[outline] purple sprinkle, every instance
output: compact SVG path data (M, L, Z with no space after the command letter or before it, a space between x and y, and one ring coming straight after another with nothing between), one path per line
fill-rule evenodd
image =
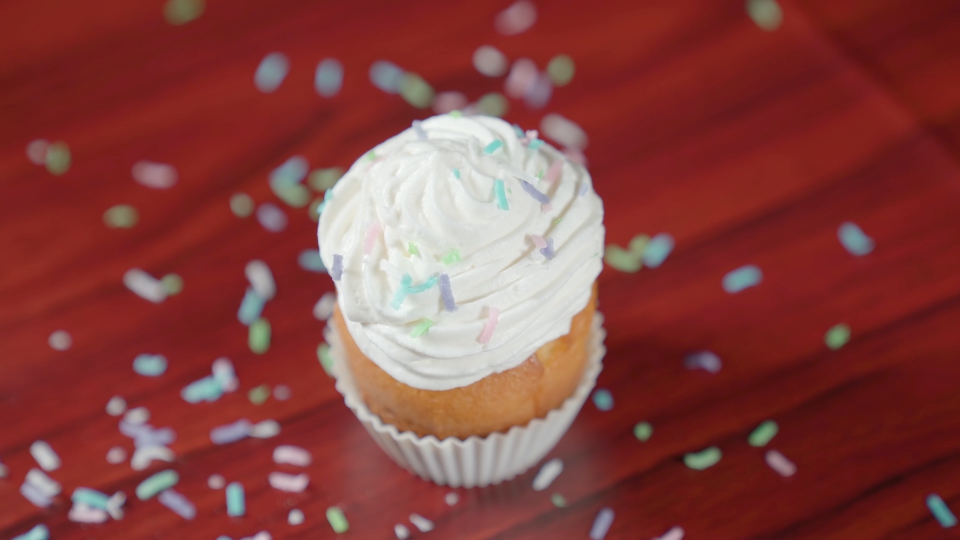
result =
M583 196L587 193L588 186L584 183L580 187L578 195L582 197Z
M426 133L423 129L421 125L421 121L417 120L414 120L412 125L419 140L425 140L428 138Z
M438 283L439 283L440 292L444 303L445 309L450 312L454 312L457 308L452 292L449 278L447 274L440 274Z
M250 422L244 418L233 423L215 427L211 430L210 435L211 441L219 445L226 444L240 440L248 436L252 426Z
M331 277L334 281L338 281L341 279L343 270L343 259L342 255L338 254L334 254L334 262L330 272Z
M549 237L545 239L547 246L539 250L543 254L546 259L550 260L555 256L553 245L553 239Z
M521 180L521 185L524 190L542 204L548 204L550 201L549 197L539 191L531 184L525 180Z

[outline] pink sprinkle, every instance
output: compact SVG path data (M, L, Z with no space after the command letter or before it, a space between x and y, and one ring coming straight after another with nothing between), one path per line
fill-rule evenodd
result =
M549 168L544 177L544 181L552 183L558 178L562 170L563 164L563 160L557 160L552 163Z
M553 209L552 204L553 203L546 203L541 205L541 210L544 212L549 212Z
M148 187L156 189L167 189L175 185L178 179L178 175L176 169L171 165L141 160L134 164L132 170L132 175L137 182Z
M583 152L575 148L565 148L563 152L566 157L570 160L582 166L587 167L587 162L586 157Z
M364 252L366 255L371 253L378 236L383 228L379 221L374 221L370 226L367 231L365 239Z
M546 243L542 237L538 235L530 235L534 243L538 249L543 249L547 247Z
M500 312L500 310L494 307L488 307L488 317L478 341L483 344L488 343L498 323Z

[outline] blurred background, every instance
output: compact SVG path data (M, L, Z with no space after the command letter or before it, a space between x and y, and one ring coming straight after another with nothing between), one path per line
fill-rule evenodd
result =
M933 0L767 0L380 2L157 0L135 2L34 0L0 3L0 537L29 539L234 538L407 538L845 538L951 538L960 506L960 213L960 2ZM542 492L530 486L540 465L510 482L483 489L450 489L424 482L392 464L350 413L325 372L323 332L332 284L316 255L316 213L325 192L354 160L420 118L452 111L500 116L557 146L589 168L606 209L607 247L599 289L609 348L594 396L549 458L562 459L564 471ZM273 449L285 443L310 451L309 465L275 464ZM303 491L278 489L270 474L308 475ZM244 486L245 515L228 506L223 484ZM248 287L268 287L275 282L275 295L244 300Z

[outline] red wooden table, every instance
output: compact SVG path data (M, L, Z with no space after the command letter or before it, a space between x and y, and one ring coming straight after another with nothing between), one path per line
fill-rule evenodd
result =
M333 538L323 512L338 504L351 524L343 537L385 538L414 511L437 523L423 538L584 538L602 506L617 513L608 538L652 538L679 524L690 539L797 538L946 538L957 532L940 526L923 503L934 492L960 512L960 3L947 0L783 1L783 25L769 33L750 21L742 1L540 1L536 25L516 37L496 34L492 19L508 2L350 2L211 0L200 18L176 27L163 20L163 2L33 0L0 4L0 409L0 459L11 471L0 483L0 537L8 538L45 522L53 539L238 538L268 529L275 538ZM606 267L599 281L609 349L598 385L611 391L615 408L604 413L589 402L551 456L564 459L565 471L546 492L530 489L535 470L503 485L473 490L440 488L407 474L378 449L346 407L316 359L323 326L310 311L331 280L298 267L297 253L315 246L315 225L304 210L285 207L291 226L277 235L231 213L228 200L236 191L277 203L266 182L267 173L292 155L304 155L313 167L347 166L370 147L428 114L372 86L366 70L382 58L418 73L439 91L459 90L472 100L503 87L503 78L486 78L471 67L472 52L492 43L512 59L527 55L542 68L559 52L576 60L576 76L539 111L511 99L507 119L532 129L547 111L578 121L591 138L585 155L606 209L607 241L624 246L635 234L670 232L677 247L660 268L627 275ZM110 446L134 447L103 408L114 394L151 411L151 425L174 427L178 490L197 506L198 518L188 522L154 501L136 501L132 490L161 464L140 472L104 460ZM275 273L279 292L264 310L274 329L271 349L254 355L235 313L246 286L244 264L263 259ZM18 493L33 462L28 448L38 438L50 442L64 464L49 474L65 487L49 509L37 509ZM92 526L68 522L69 495L77 485L130 495L125 519ZM273 465L271 451L283 442L311 450L310 487L302 494L285 495L266 484ZM180 389L206 374L219 355L234 360L241 389L213 403L187 404ZM156 305L137 297L121 284L125 270L182 275L184 292ZM279 420L278 437L214 446L208 431L239 418ZM797 464L796 476L781 479L745 439L765 419L776 420L781 432L768 444ZM24 148L35 138L66 141L73 155L71 168L59 177L28 161ZM251 82L259 61L274 50L291 58L290 74L276 93L261 94ZM131 166L142 159L175 165L180 181L169 190L152 190L131 179ZM339 58L345 69L343 89L330 99L313 90L314 68L325 57ZM223 492L206 487L212 472L246 485L247 516L227 517ZM837 242L837 226L854 220L877 242L872 254L854 258ZM757 264L765 275L761 285L731 296L719 286L725 273L744 264ZM121 202L138 208L141 221L132 229L108 229L101 220L104 210ZM683 368L684 354L704 348L718 353L724 368L715 375ZM133 373L132 358L144 352L166 355L170 368L155 379ZM288 384L293 399L254 405L246 393L260 384ZM683 455L716 445L722 461L701 472L685 467ZM835 352L824 345L824 332L839 322L851 326L851 342ZM68 331L74 343L66 352L50 349L47 337L58 328ZM654 436L642 443L631 432L638 421L651 422ZM295 506L306 514L304 525L288 526L286 513ZM565 509L550 503L553 492L566 497ZM460 494L455 506L443 502L450 490Z

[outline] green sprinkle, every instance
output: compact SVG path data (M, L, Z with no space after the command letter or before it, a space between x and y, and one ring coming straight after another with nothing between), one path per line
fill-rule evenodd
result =
M942 527L947 528L956 526L958 522L955 516L943 500L938 494L929 494L926 499L926 504L931 512Z
M774 421L770 420L766 420L759 425L748 437L748 443L754 447L764 447L778 432L778 424Z
M432 320L428 319L423 319L420 323L416 325L410 335L410 336L414 338L419 337L427 332L432 326L434 324Z
M120 204L112 207L105 211L103 215L103 220L106 226L112 228L131 228L136 225L139 219L138 211L132 206L124 204Z
M176 295L182 292L184 284L183 280L177 273L170 273L165 275L161 279L161 284L168 295Z
M251 324L249 328L248 339L248 344L251 351L257 354L263 354L269 349L271 337L271 327L269 322L266 318L261 318Z
M281 185L272 186L274 193L286 204L294 208L302 208L307 205L310 197L310 191L304 186L300 184Z
M484 95L477 101L477 107L479 112L486 115L498 117L502 117L508 111L508 102L505 96L498 92L493 92Z
M244 193L236 193L230 197L230 206L231 210L235 216L242 218L250 216L254 210L254 203L251 197Z
M323 192L333 187L344 174L344 170L339 167L318 169L311 172L307 182L316 192Z
M448 265L456 263L461 261L460 251L458 247L457 249L453 249L442 257L441 261L444 265Z
M236 517L245 515L245 495L243 486L238 482L232 482L226 486L227 512L229 516Z
M176 25L182 25L197 19L204 11L205 4L204 0L168 0L164 7L164 17L169 24Z
M646 234L642 234L636 236L632 238L628 246L629 251L638 256L642 256L646 247L650 241L650 237Z
M495 179L495 192L497 200L498 207L503 210L509 210L509 206L504 188L504 184L503 180L499 179Z
M538 179L543 179L545 172L544 170L540 170L536 175Z
M651 438L653 432L653 428L651 424L647 422L643 421L638 423L634 427L633 432L635 437L641 442L645 442Z
M690 468L696 470L704 470L714 465L719 462L722 456L721 450L717 446L713 446L699 452L686 454L683 459L685 464Z
M559 224L562 220L563 218L561 217L559 217L552 221L552 225L555 226Z
M825 334L824 339L826 346L832 350L836 350L844 346L849 341L851 334L850 326L840 323L830 328Z
M318 359L326 373L332 377L333 358L331 354L329 345L325 343L318 344L317 353Z
M551 494L551 501L554 505L554 506L558 508L562 508L566 507L567 503L566 499L562 495L558 493Z
M747 0L746 5L746 10L748 15L759 28L768 32L776 30L782 24L783 12L776 0Z
M253 388L248 393L248 398L254 405L261 405L268 399L271 394L271 389L269 385L264 384Z
M462 112L458 110L453 110L448 113L451 117L458 118L462 117Z
M339 534L346 532L349 528L349 524L343 512L340 508L333 506L335 507L329 507L326 511L326 515L327 519L334 531L334 532Z
M175 486L179 480L179 474L173 470L165 470L155 474L142 481L136 488L136 495L141 500L145 500L149 499L161 491Z
M641 256L631 251L622 248L613 244L608 244L604 252L604 261L611 267L617 270L628 273L637 273L642 267Z
M376 155L374 150L370 150L365 156L367 160L371 161L375 160L377 156Z
M453 174L458 180L461 179L460 172L460 170L456 168L453 169Z
M405 72L400 80L399 89L400 95L411 105L418 108L427 108L432 104L435 92L431 85L418 75L411 72Z
M68 171L71 165L71 153L69 148L66 143L59 141L49 145L45 157L45 165L48 171L54 175L61 175Z
M567 85L573 78L575 71L575 66L573 61L569 56L561 54L554 57L548 64L546 70L548 76L556 87Z
M491 154L501 147L503 143L499 139L495 139L484 148L483 152L487 154Z
M321 208L324 203L323 197L316 197L310 204L308 208L308 214L310 218L313 222L318 222L320 214L322 209Z
M420 255L417 245L412 242L408 242L408 253L416 256Z

